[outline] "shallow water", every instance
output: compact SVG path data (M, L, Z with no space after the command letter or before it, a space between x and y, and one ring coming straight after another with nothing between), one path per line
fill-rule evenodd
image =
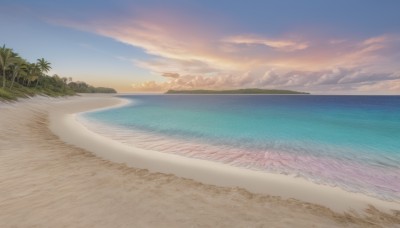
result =
M131 104L120 108L86 113L79 116L80 121L84 122L92 130L117 140L139 147L197 158L217 161L245 168L297 176L322 184L340 187L349 191L358 192L388 200L400 200L400 96L364 96L242 95L131 95L122 98L132 100Z

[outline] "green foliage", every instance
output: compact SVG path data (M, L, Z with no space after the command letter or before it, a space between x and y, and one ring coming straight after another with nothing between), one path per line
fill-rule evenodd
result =
M7 90L7 89L0 88L0 101L3 100L16 100L17 98L14 94L8 91Z
M112 88L102 87L92 87L92 91L95 93L114 93L118 92L116 90Z
M19 98L25 98L32 97L38 95L54 97L67 96L75 95L76 94L73 90L69 89L64 89L57 87L53 87L51 84L48 88L38 87L39 88L32 87L28 87L21 85L18 83L14 83L14 85L12 89L9 88L10 82L7 82L6 86L4 89L0 88L0 100L16 100Z
M4 45L0 48L0 68L2 75L2 88L4 89L6 85L6 73L7 69L15 60L15 56L17 56L13 53L12 49L8 48Z
M84 82L79 82L79 81L77 82L71 82L68 84L69 88L78 93L116 93L116 90L112 88L100 87L94 87L89 85Z
M45 74L51 69L51 64L43 58L37 59L37 63L30 63L21 57L11 49L3 45L0 49L0 100L15 100L19 98L30 97L37 95L41 95L55 97L62 96L75 95L77 92L82 93L116 93L115 89L100 87L96 88L87 84L84 82L72 82L72 78L60 77L57 75L49 76Z
M289 90L281 90L263 89L253 88L249 88L247 89L227 90L169 90L165 93L168 94L309 94L309 93L293 91Z

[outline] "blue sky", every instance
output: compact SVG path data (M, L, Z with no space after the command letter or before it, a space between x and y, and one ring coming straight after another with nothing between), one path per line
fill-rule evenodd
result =
M317 0L298 1L293 0L267 1L258 0L250 1L191 1L187 0L161 1L150 0L136 1L119 0L111 1L4 0L0 9L0 41L31 61L42 57L53 63L52 73L88 82L97 86L111 86L122 92L162 92L168 89L190 89L194 88L219 89L244 88L249 87L294 89L319 93L346 94L400 94L400 68L398 63L400 59L400 2L393 0L378 1L364 0L331 1Z

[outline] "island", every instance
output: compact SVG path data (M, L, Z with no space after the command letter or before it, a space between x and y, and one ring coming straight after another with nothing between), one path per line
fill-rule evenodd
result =
M286 90L266 89L250 88L246 88L248 89L225 90L201 90L203 89L197 90L169 90L164 94L302 94L306 95L311 93Z

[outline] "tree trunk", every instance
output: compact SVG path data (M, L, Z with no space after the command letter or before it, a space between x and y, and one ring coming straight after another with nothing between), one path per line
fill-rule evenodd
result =
M3 84L2 88L5 88L6 81L5 68L3 68ZM5 67L5 66L4 65L4 67Z
M12 89L15 79L15 77L13 77L12 80L10 87L10 91Z
M17 78L17 75L13 75L12 81L10 87L10 91L12 88L14 83L16 78Z

